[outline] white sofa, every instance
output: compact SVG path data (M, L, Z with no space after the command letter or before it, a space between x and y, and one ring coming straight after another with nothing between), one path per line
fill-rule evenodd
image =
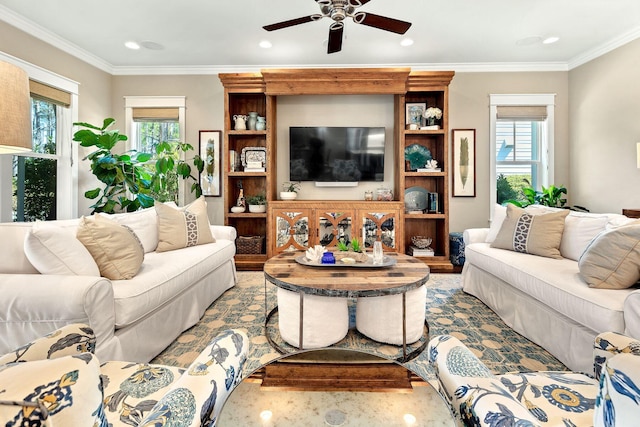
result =
M3 254L0 261L0 355L70 323L87 323L93 330L97 339L96 355L102 360L125 360L146 363L162 351L180 334L199 320L208 306L228 289L234 286L237 280L234 261L236 230L231 227L213 225L211 229L215 242L164 252L154 251L158 241L156 210L152 208L130 213L114 215L110 217L131 228L139 238L145 251L143 264L137 274L129 280L110 280L100 276L41 274L29 261L24 251L26 237L34 223L0 223L0 240ZM37 226L58 227L75 235L80 219L43 222Z
M466 258L461 277L464 291L477 297L499 315L508 326L547 350L573 371L592 372L592 346L595 338L599 333L610 331L621 333L634 338L640 338L640 289L636 287L614 290L589 287L579 272L578 260L591 241L603 231L626 223L629 219L619 214L598 214L571 212L565 219L565 225L560 246L561 260L496 248L490 246L504 218L504 212L497 206L491 228L468 229L464 231L465 253ZM534 213L542 207L533 206L527 209Z

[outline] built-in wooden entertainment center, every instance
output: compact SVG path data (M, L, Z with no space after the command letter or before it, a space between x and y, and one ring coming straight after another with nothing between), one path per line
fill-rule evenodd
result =
M260 253L236 254L237 269L260 269L268 258L285 250L297 249L301 250L319 243L333 247L342 233L364 240L381 240L386 249L406 253L411 244L411 237L417 235L431 237L435 255L420 258L435 271L453 270L449 257L449 203L450 173L448 131L448 86L455 72L442 72L412 71L408 68L270 69L255 73L227 73L218 75L224 87L224 188L225 224L236 227L239 236L264 236L264 243ZM277 96L282 95L346 95L384 94L394 95L394 201L297 200L289 201L278 200L279 191L276 180L277 156ZM442 109L439 130L410 130L406 128L406 103L421 103ZM262 147L266 148L265 171L251 172L233 169L229 159L230 149L240 155L245 147ZM438 195L437 212L423 213L405 213L405 190L412 187L420 187ZM416 144L426 147L438 162L439 172L411 172L405 163L405 147ZM240 184L245 194L265 193L267 201L267 213L232 213L230 208L236 205ZM266 118L266 130L234 130L234 115L256 112Z

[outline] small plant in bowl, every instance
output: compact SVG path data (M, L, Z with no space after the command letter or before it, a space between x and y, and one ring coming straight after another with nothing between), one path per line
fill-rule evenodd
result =
M357 262L366 262L368 258L367 254L363 252L359 242L355 237L348 244L342 239L339 240L336 247L338 251L334 253L334 256L338 262L344 258L353 259Z
M249 212L254 213L262 213L266 212L266 196L261 193L261 194L249 196L245 199L249 207Z
M280 200L295 200L297 197L297 193L300 189L300 182L283 182L283 191L280 192Z

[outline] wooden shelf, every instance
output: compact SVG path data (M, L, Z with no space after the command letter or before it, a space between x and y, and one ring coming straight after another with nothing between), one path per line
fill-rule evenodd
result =
M264 213L255 213L246 212L242 213L231 213L227 214L228 218L266 218L268 214Z
M240 136L245 135L250 136L263 135L267 135L267 130L229 130L228 133L230 135Z
M436 130L403 130L404 134L409 135L423 135L427 134L438 135L442 135L446 132L445 131L444 129L440 129Z
M405 170L404 175L408 177L444 177L448 176L448 172L422 172L406 171Z
M240 177L238 178L247 177L265 177L267 176L267 172L227 172L227 176L232 177Z
M406 221L407 220L415 220L436 219L445 219L447 218L446 214L442 213L431 213L417 214L413 214L405 213L404 217Z

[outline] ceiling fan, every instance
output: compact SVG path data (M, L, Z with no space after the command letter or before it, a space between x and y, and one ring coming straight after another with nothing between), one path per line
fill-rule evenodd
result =
M371 0L315 0L320 7L321 13L285 21L265 26L263 28L268 31L272 31L322 19L328 17L334 21L330 26L329 30L328 47L327 54L339 52L342 47L344 24L345 18L352 18L355 23L365 25L399 34L403 34L411 27L411 23L387 17L365 12L356 11L356 9L368 3Z

